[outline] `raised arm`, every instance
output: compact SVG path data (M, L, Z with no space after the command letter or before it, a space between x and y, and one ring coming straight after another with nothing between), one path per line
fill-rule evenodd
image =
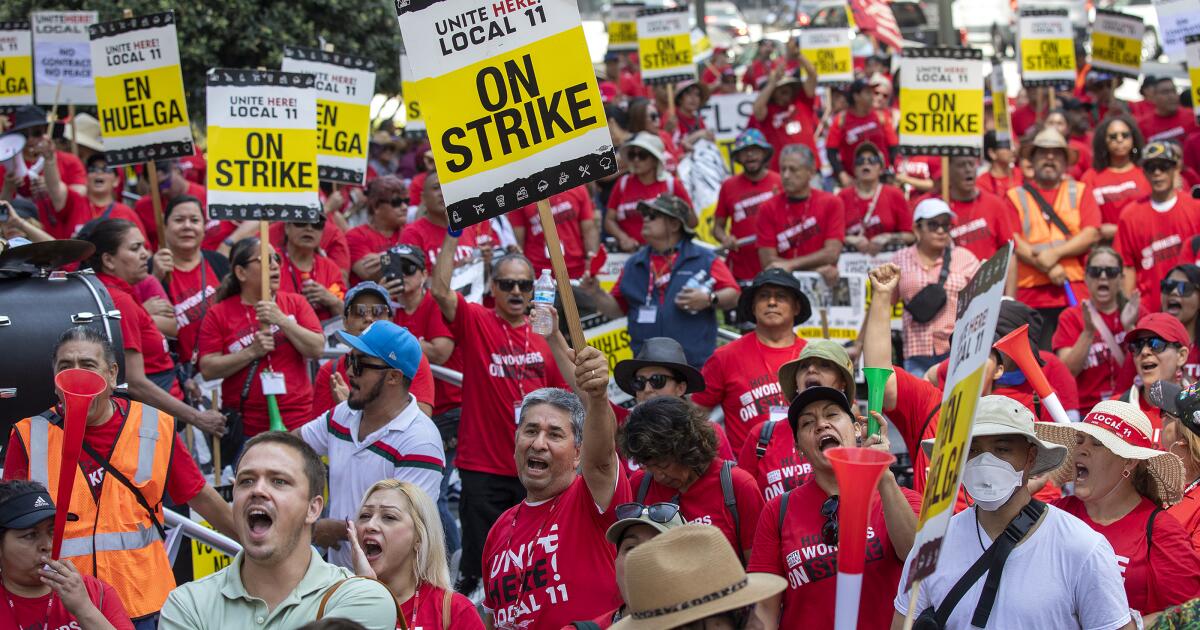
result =
M459 238L448 232L436 259L431 286L431 292L440 309L445 320L451 323L456 319L458 301L457 294L450 285L454 267L453 261Z
M615 450L616 420L608 400L609 369L607 357L594 347L587 346L577 353L571 353L575 361L575 380L582 395L586 411L583 433L581 460L582 474L596 505L603 510L608 510L616 488L620 465Z
M900 268L893 263L887 263L869 271L872 287L872 298L863 331L863 358L865 367L892 368L891 321L891 311L900 276ZM883 404L883 411L890 411L895 408L897 401L897 389L896 378L894 374L886 382Z

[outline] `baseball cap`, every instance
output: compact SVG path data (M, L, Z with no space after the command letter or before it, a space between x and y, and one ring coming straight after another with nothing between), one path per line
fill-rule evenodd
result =
M914 222L921 220L931 219L944 214L946 214L956 219L956 215L951 209L946 202L938 198L927 198L919 203L915 207L912 218Z
M356 336L343 331L338 332L339 337L351 347L365 354L381 359L392 368L399 370L410 379L414 377L420 364L422 353L419 342L406 328L386 320L378 320L371 323L361 335Z
M426 258L423 252L419 249L409 244L399 244L389 249L387 253L391 256L411 262L424 271L426 267Z
M1181 153L1177 144L1170 141L1155 141L1147 144L1142 151L1142 161L1143 165L1151 161L1159 160L1171 162L1174 165L1178 165L1181 160Z
M1168 342L1187 346L1191 343L1187 330L1177 318L1166 313L1152 313L1141 318L1138 322L1136 328L1128 333L1126 337L1128 342L1146 336L1157 336Z
M366 281L358 284L353 287L346 293L345 300L345 306L347 311L357 297L365 292L371 292L381 297L393 312L397 305L391 298L389 292L381 285L373 281Z
M1147 400L1162 411L1179 419L1183 425L1196 435L1200 436L1200 383L1195 383L1185 389L1170 381L1159 380L1148 388L1147 395Z
M850 403L845 394L840 390L829 387L818 386L808 388L801 392L792 400L788 410L788 419L793 435L796 433L799 416L807 406L815 402L828 401L836 404L847 413L854 416Z
M46 490L40 488L10 497L0 505L0 528L9 529L27 529L55 515L55 506Z

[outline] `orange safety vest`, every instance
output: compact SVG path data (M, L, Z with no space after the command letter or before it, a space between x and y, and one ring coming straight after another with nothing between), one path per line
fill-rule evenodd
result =
M84 472L78 469L75 476L69 510L79 520L67 521L60 556L71 561L80 571L110 584L119 595L130 617L137 618L158 612L176 583L163 541L149 515L127 487L107 473L101 484L99 500L94 499ZM174 439L174 418L137 402L132 402L108 462L139 489L161 525L163 521L162 503ZM44 484L52 496L57 497L64 432L58 419L53 423L44 415L22 419L15 427L27 455L30 479Z
M1068 180L1059 186L1056 197L1050 201L1057 215L1072 233L1066 235L1050 220L1045 216L1032 196L1021 185L1011 189L1006 194L1017 210L1025 240L1033 246L1035 253L1049 246L1061 244L1080 231L1081 216L1079 212L1086 186L1074 180ZM1053 284L1046 274L1022 261L1018 261L1018 288L1031 288ZM1084 268L1078 257L1071 257L1060 260L1070 282L1078 282L1084 280Z

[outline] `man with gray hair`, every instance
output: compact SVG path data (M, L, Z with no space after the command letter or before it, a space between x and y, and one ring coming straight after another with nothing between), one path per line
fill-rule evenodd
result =
M784 190L760 206L757 221L757 246L763 268L779 268L789 272L801 270L817 270L823 267L835 265L841 252L845 235L845 210L842 202L837 196L812 187L811 183L818 170L813 152L806 146L794 143L783 148L780 158L780 174Z
M574 356L576 383L585 400L562 389L541 388L525 396L519 413L514 458L520 480L527 493L526 500L502 514L488 534L483 555L486 618L489 628L524 628L528 630L557 630L575 619L588 619L619 606L622 600L615 584L613 546L594 544L616 520L614 506L630 501L631 490L615 452L616 422L607 397L609 374L606 357L593 347L585 347Z

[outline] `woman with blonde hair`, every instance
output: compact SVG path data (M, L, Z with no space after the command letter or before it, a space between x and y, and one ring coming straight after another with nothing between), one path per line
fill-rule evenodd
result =
M417 485L395 479L386 479L375 483L366 492L357 516L348 526L355 573L360 576L375 578L385 584L399 603L403 619L396 627L442 629L483 630L482 620L469 599L454 592L450 585L444 535L435 503Z

